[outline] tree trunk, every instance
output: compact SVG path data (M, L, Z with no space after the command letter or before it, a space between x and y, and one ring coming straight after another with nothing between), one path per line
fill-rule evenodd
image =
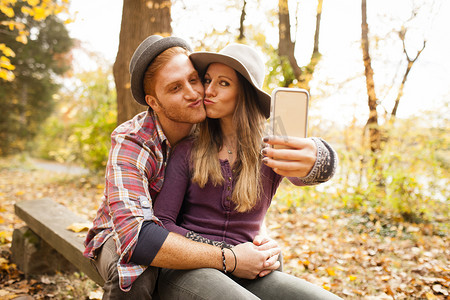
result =
M312 79L315 69L315 68L319 61L321 57L319 50L320 25L323 5L323 0L318 0L316 14L316 24L314 38L314 43L313 52L309 63L304 70L302 75L299 80L300 84L300 87L310 90L309 83Z
M316 19L316 25L314 37L314 48L310 61L307 66L302 69L298 64L295 58L294 52L295 50L295 42L291 41L290 21L288 7L288 0L279 0L279 46L278 53L282 61L282 64L287 63L291 66L293 74L283 69L284 82L283 86L288 86L292 83L294 79L297 79L299 87L309 90L309 83L311 80L317 64L321 56L319 52L319 41L320 25L322 10L323 0L318 0Z
M317 10L316 15L316 23L314 39L313 57L318 55L319 53L319 38L320 26L322 11L323 4L323 0L318 0Z
M288 9L288 0L279 0L279 42L278 53L281 59L287 59L291 67L295 77L295 79L299 79L302 74L302 71L297 62L294 53L295 47L295 43L291 39L289 10ZM284 86L288 86L292 83L294 78L285 72L283 71L285 79Z
M147 37L152 34L158 34L166 37L172 33L171 22L171 1L163 0L144 1L140 0L123 0L123 10L118 53L113 68L113 72L117 91L118 125L131 118L136 114L147 108L138 104L132 96L130 89L129 63L134 52L138 45Z
M373 75L374 73L371 64L371 58L369 52L369 44L368 33L369 29L367 21L367 15L366 0L362 0L362 30L361 43L363 54L363 58L365 70L366 83L366 87L368 96L368 104L370 112L368 120L366 125L369 130L370 149L374 152L380 149L380 131L378 125L377 104L377 100L375 91L375 87Z
M244 23L246 15L246 4L247 4L246 0L244 0L243 3L243 7L242 7L240 20L239 35L238 40L241 41L245 38L245 33Z

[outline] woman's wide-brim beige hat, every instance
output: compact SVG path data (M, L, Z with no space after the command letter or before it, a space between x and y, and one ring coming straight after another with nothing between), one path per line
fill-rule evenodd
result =
M252 48L246 45L233 43L227 46L217 53L215 52L196 52L190 54L190 58L198 72L203 76L208 66L212 63L222 63L232 68L241 74L254 87L257 94L259 104L265 117L269 119L270 113L270 103L271 97L269 94L262 90L265 72L265 65L260 55Z

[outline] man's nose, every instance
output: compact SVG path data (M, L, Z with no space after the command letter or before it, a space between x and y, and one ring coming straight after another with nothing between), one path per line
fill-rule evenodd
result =
M198 96L199 93L195 90L194 86L193 86L190 84L188 84L186 88L186 91L185 98L190 99L192 99L197 100Z

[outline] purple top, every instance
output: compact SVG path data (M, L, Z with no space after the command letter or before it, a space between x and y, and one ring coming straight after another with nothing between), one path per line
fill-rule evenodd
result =
M275 193L283 177L277 174L270 168L263 164L261 168L262 192L259 201L251 211L243 213L237 212L231 198L234 187L234 178L228 160L220 160L222 173L225 180L223 185L214 186L211 182L207 183L204 188L200 188L196 183L191 182L192 174L189 161L192 147L192 139L180 142L173 151L167 168L164 185L154 204L154 213L169 231L175 232L185 236L190 230L214 241L222 241L232 245L250 241L259 233L261 225ZM292 180L293 184L303 185L302 180Z

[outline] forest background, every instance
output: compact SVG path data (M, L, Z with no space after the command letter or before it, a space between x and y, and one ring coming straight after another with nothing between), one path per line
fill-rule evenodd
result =
M265 89L269 92L277 86L308 88L312 96L310 104L309 135L324 137L339 152L339 169L333 180L317 187L297 188L284 183L277 194L266 221L275 238L284 245L287 271L319 284L343 297L440 298L448 296L450 273L448 242L449 220L449 139L450 65L447 57L450 52L448 15L450 8L448 1L374 1L358 0L338 1L249 1L136 1L87 3L83 1L0 0L0 108L4 111L0 120L1 183L0 190L0 241L5 252L2 263L3 277L12 280L9 290L0 286L6 295L12 295L11 286L24 280L7 258L12 229L21 223L13 217L11 207L15 201L33 197L33 188L42 190L37 197L49 196L91 219L98 204L102 178L109 148L109 134L118 124L145 108L134 104L129 91L128 65L132 52L143 38L151 34L177 35L189 40L196 50L218 51L230 42L245 43L258 49L266 59L267 75ZM34 158L81 165L91 173L56 179L52 174L33 167ZM13 181L10 176L40 177L42 186ZM87 295L99 289L92 284L66 292ZM113 23L90 21L100 14L109 16ZM48 293L48 289L31 289L32 284L26 280L27 292ZM330 231L334 225L345 230L345 235Z

